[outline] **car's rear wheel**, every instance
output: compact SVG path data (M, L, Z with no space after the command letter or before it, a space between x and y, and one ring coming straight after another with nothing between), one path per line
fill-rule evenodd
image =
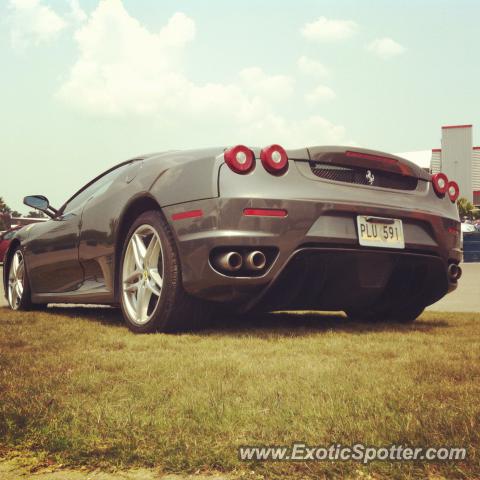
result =
M20 246L15 250L9 263L8 277L7 297L9 305L12 310L26 310L32 307L30 296L30 290L23 252Z
M190 328L199 324L208 313L207 305L200 301L186 294L182 286L180 262L173 237L167 224L159 211L147 211L139 216L131 226L124 243L119 272L120 303L126 323L133 332L144 333L158 331L173 331Z

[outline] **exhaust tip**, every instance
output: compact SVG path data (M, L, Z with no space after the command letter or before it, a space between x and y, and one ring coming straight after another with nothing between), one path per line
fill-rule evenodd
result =
M225 271L233 272L237 271L242 268L243 262L243 258L238 252L232 251L233 252L228 252L220 254L215 257L215 264L221 269Z
M245 263L246 267L250 270L261 270L265 267L266 263L266 258L264 253L260 251L252 251L246 255L245 259Z
M453 263L449 265L448 270L448 274L450 281L455 282L456 282L461 278L462 274L462 270L460 266L456 264Z

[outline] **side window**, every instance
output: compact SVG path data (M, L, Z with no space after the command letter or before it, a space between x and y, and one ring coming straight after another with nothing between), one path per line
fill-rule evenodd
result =
M98 185L96 184L99 182L95 182L95 183L91 185L77 195L71 200L67 204L64 209L64 213L68 213L73 211L85 204L86 202L96 190Z
M83 206L95 193L101 189L106 190L109 186L121 172L131 165L129 164L125 164L115 169L104 175L95 182L80 192L69 201L65 206L63 212L68 213L73 211Z
M13 231L7 232L3 235L3 240L10 240L16 232L14 229Z

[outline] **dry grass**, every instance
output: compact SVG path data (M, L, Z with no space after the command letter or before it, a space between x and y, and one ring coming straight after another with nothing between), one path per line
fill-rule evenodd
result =
M371 475L375 478L435 477L458 478L479 478L480 368L480 315L426 313L412 326L358 324L337 316L278 314L250 319L247 325L223 323L201 332L181 335L133 335L118 321L118 313L112 310L51 309L46 312L17 313L0 308L0 444L4 454L15 450L44 455L62 464L96 466L155 466L166 472L250 472L272 478L281 476L311 478ZM396 463L374 462L365 467L354 463L241 463L237 458L237 446L247 444L289 444L299 440L315 445L360 442L377 445L401 443L423 446L468 446L468 459L460 463Z

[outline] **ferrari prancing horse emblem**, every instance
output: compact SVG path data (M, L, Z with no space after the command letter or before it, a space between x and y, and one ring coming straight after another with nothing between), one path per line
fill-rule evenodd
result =
M373 185L375 178L375 177L371 170L367 170L366 177L367 182L368 180L369 185Z

